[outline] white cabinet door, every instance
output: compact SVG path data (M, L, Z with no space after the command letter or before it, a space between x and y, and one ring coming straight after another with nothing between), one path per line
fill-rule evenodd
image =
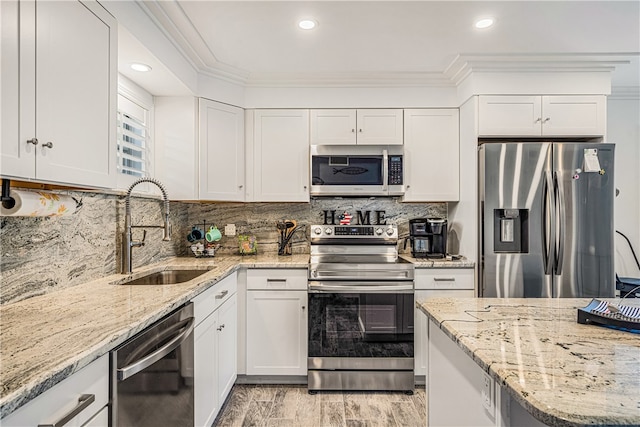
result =
M253 178L253 195L252 201L275 202L309 202L309 110L256 110L254 119L253 162L252 168Z
M94 1L81 2L77 1L59 2L39 1L19 3L20 24L19 43L20 48L18 61L7 64L8 75L5 77L5 42L9 58L16 60L14 23L15 2L3 7L3 94L3 126L6 118L19 112L19 136L15 139L15 124L7 129L9 140L4 142L5 134L3 129L2 160L2 174L21 178L97 187L114 188L116 180L116 138L117 44L117 22L101 5ZM16 63L20 68L20 80L5 94L5 81L13 80ZM15 105L15 88L19 88L19 110ZM9 166L5 158L16 160L16 164ZM35 139L39 142L35 146L29 143ZM5 116L5 101L9 110ZM5 19L10 26L4 28Z
M200 150L200 162L199 175L200 179L199 194L200 200L232 201L244 201L245 174L244 129L244 112L241 108L227 105L201 98L199 102L200 128L199 138Z
M218 319L216 349L216 364L218 369L216 387L219 405L222 405L234 384L237 376L237 332L238 328L237 313L237 294L234 294L216 311Z
M606 97L602 95L593 96L585 95L578 95L560 96L551 95L547 96L479 96L479 136L603 136L606 132Z
M310 145L351 145L356 144L356 110L348 109L320 109L320 110L310 110Z
M54 386L1 420L0 424L5 427L36 426L41 424L54 425L74 411L80 409L78 413L69 420L65 425L71 427L81 426L90 420L108 404L109 398L109 355L105 354L99 358ZM82 395L91 395L95 398L90 404L88 400L79 400Z
M28 14L28 8L33 15L34 3L24 3L20 6L17 0L13 1L0 1L0 23L2 60L0 62L0 110L1 114L0 131L0 174L4 176L12 176L32 179L35 175L35 146L26 141L34 137L33 130L36 124L25 123L26 116L21 123L21 109L26 107L20 103L21 90L33 90L34 74L28 74L25 67L21 67L20 42L21 16L23 21ZM20 125L27 126L29 136L21 139ZM29 78L33 81L29 86L25 83ZM24 32L28 26L25 22L22 26ZM32 110L29 115L30 119L34 119ZM31 97L35 96L32 92ZM29 112L28 108L24 110Z
M194 337L194 367L195 371L194 380L194 415L195 425L199 427L212 425L221 403L217 391L216 356L218 350L216 346L217 330L218 325L216 313L212 313L196 326Z
M404 134L405 186L404 202L434 202L459 201L459 111L455 109L406 109L404 113Z
M154 97L155 132L154 145L155 174L165 186L171 200L198 200L198 154L197 137L198 103L197 99L191 96Z
M359 109L357 112L357 145L403 145L403 109Z
M541 96L479 96L479 136L541 136L542 120Z
M311 134L310 141L311 145L403 145L403 109L323 109L321 110L311 110Z
M546 136L603 136L606 132L606 96L542 96L542 110L543 116L542 123L542 133Z
M307 291L259 291L249 290L247 294L247 375L307 375Z

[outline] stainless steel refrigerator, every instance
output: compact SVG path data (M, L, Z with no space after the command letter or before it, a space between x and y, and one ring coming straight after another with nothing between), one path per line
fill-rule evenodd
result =
M615 292L613 207L614 201L614 144L561 142L487 142L479 146L479 292L482 297L613 297Z

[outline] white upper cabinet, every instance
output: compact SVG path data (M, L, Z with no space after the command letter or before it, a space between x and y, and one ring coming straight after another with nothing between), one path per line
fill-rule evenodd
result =
M247 112L247 183L251 183L251 187L246 190L247 201L276 202L309 202L309 111L303 109L275 110L251 110Z
M606 131L606 97L597 95L570 95L566 96L479 96L479 136L604 136Z
M311 111L311 132L310 141L311 145L403 145L403 109L319 109Z
M404 114L404 121L405 141L404 148L405 170L405 192L403 202L434 202L459 201L459 111L455 109L405 109Z
M199 199L204 200L229 201L245 201L245 161L244 138L244 109L200 98L199 107L199 139L200 145L199 168Z
M3 176L92 187L113 188L116 180L116 152L115 148L117 73L117 27L115 19L96 1L77 1L55 2L46 1L26 2L2 1L2 119L1 172Z

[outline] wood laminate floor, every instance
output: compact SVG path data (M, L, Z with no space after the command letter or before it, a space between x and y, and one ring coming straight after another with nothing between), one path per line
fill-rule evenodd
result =
M409 427L426 426L426 396L424 388L416 388L414 395L407 395L401 392L319 392L315 394L308 394L306 386L284 385L244 385L236 384L216 420L213 426L262 426L267 427L286 426L307 427L334 426L355 427L396 426Z

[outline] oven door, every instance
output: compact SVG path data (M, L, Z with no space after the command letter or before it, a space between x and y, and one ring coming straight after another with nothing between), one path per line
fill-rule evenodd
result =
M347 368L350 362L354 362L359 368L374 369L385 362L390 363L394 359L405 360L407 368L413 369L414 345L414 295L412 283L400 282L318 282L310 281L308 303L309 308L308 337L309 368L328 369L338 369Z

